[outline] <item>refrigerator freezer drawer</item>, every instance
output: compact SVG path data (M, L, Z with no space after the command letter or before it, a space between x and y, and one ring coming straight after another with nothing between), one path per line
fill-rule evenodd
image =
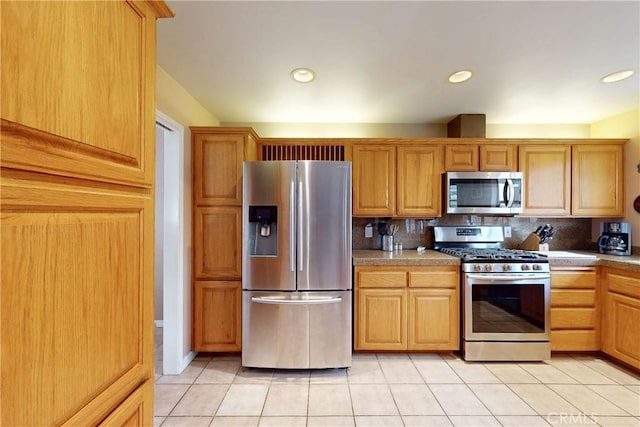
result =
M352 326L351 319L352 295L351 291L322 292L289 292L243 291L243 338L242 365L248 367L291 369L314 369L347 367L351 365L352 347Z

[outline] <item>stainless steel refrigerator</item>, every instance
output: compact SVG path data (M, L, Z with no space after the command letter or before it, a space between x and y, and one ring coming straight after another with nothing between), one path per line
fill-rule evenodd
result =
M352 345L351 162L315 161L255 161L243 163L243 294L242 365L249 367L300 369L347 367L351 365Z

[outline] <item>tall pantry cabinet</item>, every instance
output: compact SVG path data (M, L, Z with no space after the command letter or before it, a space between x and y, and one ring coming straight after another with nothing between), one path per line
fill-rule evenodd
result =
M153 314L154 202L156 18L173 16L162 1L114 1L106 2L1 2L1 174L0 181L1 223L1 382L0 425L149 425L153 424L154 338Z
M242 233L242 161L255 160L257 156L256 136L250 128L239 128L192 127L193 172L193 346L195 351L218 352L241 350L241 297L242 253L241 249Z

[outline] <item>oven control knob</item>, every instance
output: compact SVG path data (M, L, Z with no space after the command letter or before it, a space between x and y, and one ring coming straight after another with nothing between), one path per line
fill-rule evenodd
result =
M479 264L475 264L473 268L474 268L474 271L478 271L476 272L482 271L482 266Z
M485 268L485 270L491 272L489 271L493 271L493 265L491 264L487 264Z
M532 267L533 270L541 270L542 268L543 267L539 264L534 264Z
M521 270L525 271L530 269L530 266L526 264L524 264L521 266Z
M511 265L507 264L504 264L503 267L503 271L510 271L511 269Z

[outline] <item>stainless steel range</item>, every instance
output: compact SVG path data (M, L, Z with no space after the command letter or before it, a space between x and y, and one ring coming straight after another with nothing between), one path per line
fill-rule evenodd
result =
M449 226L434 228L436 250L461 258L462 321L461 346L465 360L482 361L537 361L550 359L550 271L547 257L534 252L500 248L504 239L502 227L476 226Z

